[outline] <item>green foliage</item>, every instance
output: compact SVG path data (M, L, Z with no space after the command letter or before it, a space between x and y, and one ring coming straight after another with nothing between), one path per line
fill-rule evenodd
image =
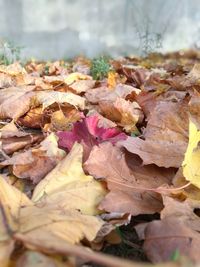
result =
M0 42L0 64L8 65L11 64L16 61L20 60L20 56L22 47L14 45L12 42L7 41L4 41Z
M109 71L113 69L112 68L107 57L105 57L101 56L101 57L93 59L92 61L91 70L91 74L94 80L100 80L107 77Z

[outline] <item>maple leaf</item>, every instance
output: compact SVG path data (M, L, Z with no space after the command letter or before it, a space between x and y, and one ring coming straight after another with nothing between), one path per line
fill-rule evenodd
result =
M83 142L85 146L90 150L93 146L98 144L104 141L108 141L114 144L120 140L124 140L128 137L126 135L115 128L106 128L100 127L98 126L99 118L98 116L91 116L85 118L81 121L74 124L72 131L66 131L58 132L57 134L59 138L58 143L61 148L65 148L69 150L71 150L72 147L75 142Z
M87 175L86 176L82 168L83 148L81 144L75 143L72 149L68 155L60 162L58 164L36 187L33 193L32 201L36 202L49 203L54 206L54 205L58 206L60 205L73 208L79 206L79 210L85 214L93 215L99 213L99 210L96 208L105 195L106 191L103 186L100 182L94 180L92 176Z
M100 205L100 208L110 212L130 213L133 215L154 213L160 211L162 208L162 202L159 195L152 191L164 184L167 184L174 175L174 171L160 168L153 166L142 166L137 157L132 157L129 161L130 167L127 162L124 153L119 148L114 146L110 143L103 143L98 146L94 146L87 161L85 162L84 167L88 172L96 178L104 178L110 191L103 200Z
M52 249L56 251L66 243L71 244L79 243L84 238L91 241L95 238L99 230L103 227L104 223L101 219L96 217L82 214L78 211L80 202L70 210L70 207L55 207L48 203L45 205L40 206L34 203L24 194L14 187L6 182L3 177L0 177L0 249L1 247L0 256L0 263L4 264L3 267L8 265L10 255L14 248L14 244L17 240L22 242L27 248L32 240L33 243L31 247L32 249L52 252Z

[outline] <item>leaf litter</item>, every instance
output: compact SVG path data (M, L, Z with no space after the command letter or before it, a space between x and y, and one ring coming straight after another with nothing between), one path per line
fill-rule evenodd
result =
M70 62L59 61L53 62L28 62L23 66L19 63L0 67L0 214L0 267L7 267L53 267L98 266L123 267L162 266L197 266L200 261L199 251L200 241L200 147L200 68L199 51L187 51L161 55L150 55L145 58L128 57L119 59L101 58L92 61L83 57L79 57Z

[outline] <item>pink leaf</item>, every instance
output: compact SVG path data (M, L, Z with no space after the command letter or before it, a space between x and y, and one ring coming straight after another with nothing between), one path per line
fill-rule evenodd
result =
M121 140L125 140L127 137L127 135L119 131L118 129L114 128L107 128L99 127L98 124L99 118L96 116L91 116L83 119L82 121L74 123L74 127L73 127L72 131L61 131L56 134L59 138L58 143L61 148L64 148L70 150L76 141L80 143L81 142L86 146L91 149L94 145L98 145L100 143L104 141L109 141L113 144Z

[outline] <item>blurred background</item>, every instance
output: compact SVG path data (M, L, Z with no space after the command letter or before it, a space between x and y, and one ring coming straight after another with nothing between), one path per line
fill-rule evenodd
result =
M37 59L57 59L61 58L66 59L74 56L83 54L87 56L92 57L102 54L108 54L112 56L125 55L144 55L150 52L163 52L174 51L179 49L200 47L200 0L96 0L7 0L0 0L0 52L8 53L12 54L16 57L28 58L33 57Z

